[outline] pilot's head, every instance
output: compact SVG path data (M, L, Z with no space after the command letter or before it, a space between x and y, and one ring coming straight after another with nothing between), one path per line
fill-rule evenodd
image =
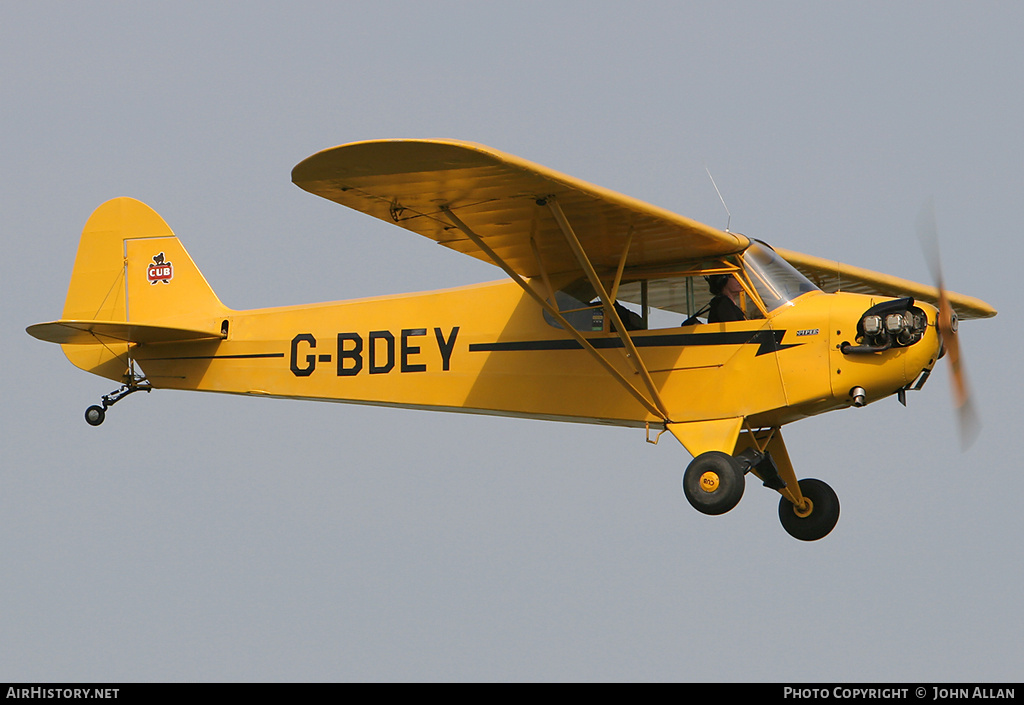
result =
M732 276L729 274L717 274L706 277L709 285L710 293L715 296L721 295L725 287Z

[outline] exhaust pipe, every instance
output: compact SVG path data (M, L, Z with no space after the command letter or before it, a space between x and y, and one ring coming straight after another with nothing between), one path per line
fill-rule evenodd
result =
M861 387L858 386L853 388L849 391L853 401L853 406L859 408L866 405L866 391Z

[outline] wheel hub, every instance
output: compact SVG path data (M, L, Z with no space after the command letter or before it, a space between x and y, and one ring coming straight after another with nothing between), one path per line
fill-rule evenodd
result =
M804 502L802 506L793 505L794 514L801 518L805 518L811 515L813 511L813 502L804 496Z
M715 492L719 488L720 480L718 474L712 471L707 471L702 474L700 478L699 485L700 489L709 493Z

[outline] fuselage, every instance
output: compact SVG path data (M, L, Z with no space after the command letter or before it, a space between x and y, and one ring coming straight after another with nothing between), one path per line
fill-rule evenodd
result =
M133 356L154 387L434 409L633 426L659 422L565 331L546 322L542 308L511 280L434 292L228 313L219 325L228 332L225 340L135 345ZM933 325L916 345L865 355L845 355L840 344L854 341L859 318L876 299L862 295L813 291L761 319L632 331L630 335L674 422L746 417L755 425L775 426L852 404L851 389L863 388L869 402L898 392L934 364L940 345ZM584 337L629 380L636 377L617 334L597 330ZM934 324L935 309L927 307L929 323Z

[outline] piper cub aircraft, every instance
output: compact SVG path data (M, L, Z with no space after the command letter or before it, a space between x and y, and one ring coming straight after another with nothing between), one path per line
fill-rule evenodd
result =
M732 510L743 494L747 472L781 495L779 513L785 531L805 542L825 537L839 520L839 501L829 485L811 478L798 481L780 430L786 424L821 413L920 390L944 351L952 359L959 407L969 404L959 367L957 319L993 317L997 311L979 299L786 250L706 225L481 145L450 140L387 140L352 143L316 153L293 168L293 182L310 192L427 237L444 246L498 266L509 277L502 281L422 293L278 308L233 311L221 303L175 235L157 213L139 201L119 197L100 206L84 226L61 320L29 326L31 336L57 343L75 366L123 385L85 413L88 424L100 425L108 408L132 393L162 388L431 409L645 428L650 442L668 430L693 457L681 480L686 499L699 511L713 516Z

